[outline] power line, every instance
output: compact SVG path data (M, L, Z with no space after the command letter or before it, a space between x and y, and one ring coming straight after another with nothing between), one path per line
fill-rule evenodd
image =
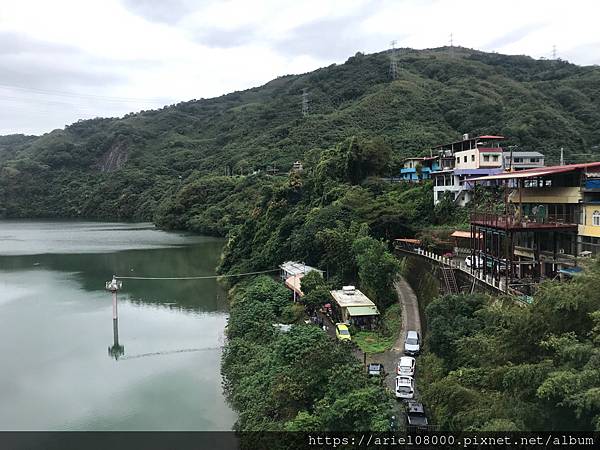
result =
M120 97L105 96L90 94L82 94L70 92L29 87L0 84L0 88L30 92L43 95L50 95L62 97L95 99L108 101L129 103L134 102L138 102L159 103L164 104L168 99L152 98L142 98Z
M389 74L391 79L393 80L397 79L398 75L397 56L396 50L395 46L397 42L396 40L392 40L390 43L391 48L390 51L390 59Z
M165 351L160 351L147 353L128 356L128 355L119 358L119 360L129 360L143 358L143 357L158 356L174 354L183 353L187 353L205 351L209 351L220 350L224 347L220 346L215 347L195 348Z
M303 88L302 95L302 109L301 109L303 117L307 117L309 114L309 104L308 93L307 88Z
M114 276L115 279L119 279L121 280L125 279L136 280L193 280L208 279L225 278L251 275L276 272L280 270L279 268L275 269L261 271L233 274L206 276L179 277L142 277L120 276Z

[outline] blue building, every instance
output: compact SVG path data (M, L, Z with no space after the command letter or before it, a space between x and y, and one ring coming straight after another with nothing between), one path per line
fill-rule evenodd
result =
M431 157L418 157L408 158L404 160L403 167L400 171L400 176L401 180L412 182L418 182L432 178L431 177L431 172L438 171L440 170L439 156L435 156Z

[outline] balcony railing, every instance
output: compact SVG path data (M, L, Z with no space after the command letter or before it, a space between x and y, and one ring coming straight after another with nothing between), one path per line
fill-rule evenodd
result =
M572 228L577 227L577 222L572 215L566 214L550 214L542 217L532 216L527 216L519 217L515 215L506 215L487 213L477 213L471 215L471 223L490 227L503 229L544 228Z

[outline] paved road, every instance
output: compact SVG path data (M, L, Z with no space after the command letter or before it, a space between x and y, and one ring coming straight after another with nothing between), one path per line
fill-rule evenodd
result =
M402 307L402 331L401 336L403 339L407 330L414 330L421 333L421 325L418 301L416 295L408 283L404 278L400 277L394 284ZM403 346L403 341L400 348L401 350Z
M403 353L405 333L409 330L415 330L421 333L421 327L420 316L417 297L412 288L404 278L400 277L394 284L402 311L402 326L393 348L382 353L367 356L367 363L375 362L384 364L387 374L385 382L389 389L394 393L395 387L396 366ZM328 334L335 339L335 328L334 324L330 322L326 316L319 314L328 326ZM360 350L355 350L356 357L362 361L363 355Z
M394 283L399 301L402 311L402 326L398 336L394 345L390 350L382 353L368 356L367 362L378 362L383 364L387 371L386 384L392 392L395 390L395 371L398 362L403 353L405 335L407 330L415 330L421 333L420 317L417 298L413 290L403 277L399 277L397 281Z

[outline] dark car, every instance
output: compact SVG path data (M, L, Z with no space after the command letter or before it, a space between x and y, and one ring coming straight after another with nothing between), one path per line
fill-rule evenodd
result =
M384 368L383 364L377 363L372 363L368 365L368 375L371 376L383 376L384 374Z
M427 430L428 426L428 420L424 408L422 404L416 401L406 401L406 416L407 428L414 430Z

